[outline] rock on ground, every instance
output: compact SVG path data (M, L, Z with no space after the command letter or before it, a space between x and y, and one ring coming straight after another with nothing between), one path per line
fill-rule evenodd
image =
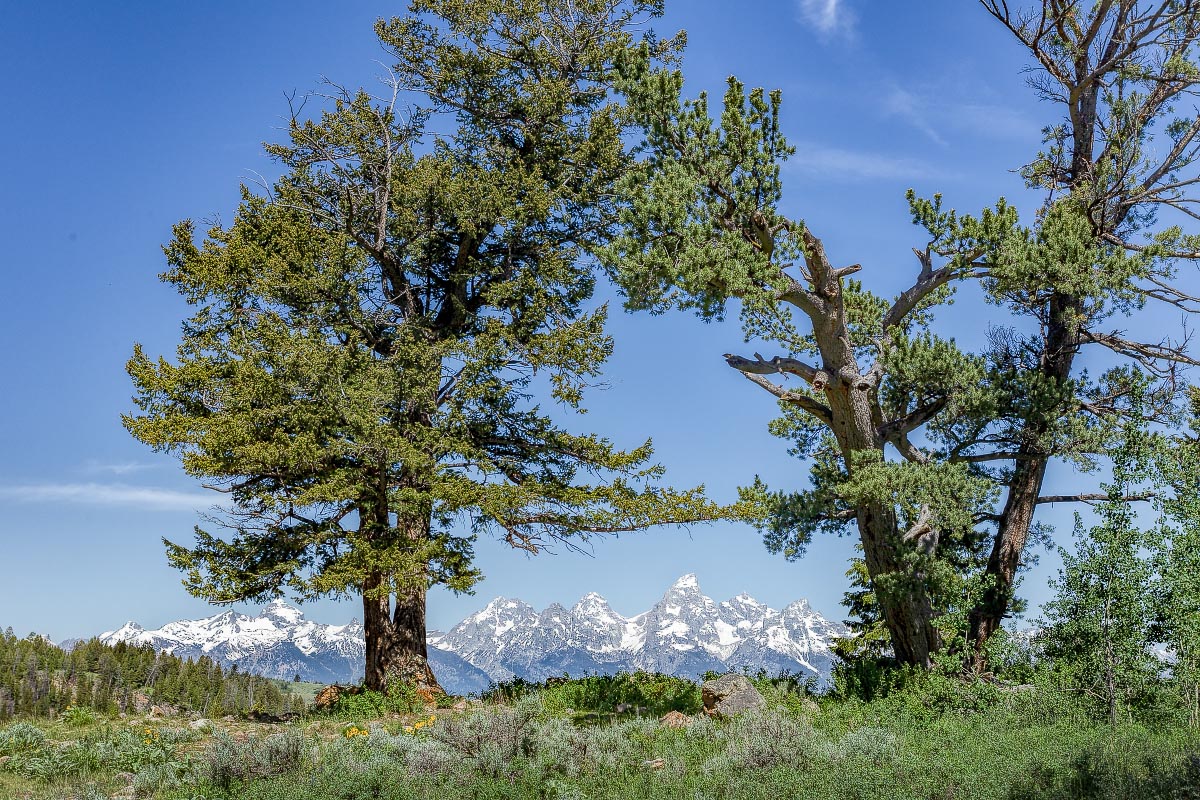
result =
M670 711L658 720L662 726L672 728L680 728L688 726L693 721L692 718L679 711Z
M747 711L763 709L767 702L747 677L737 674L727 674L718 678L704 682L701 687L703 706L708 715L728 718Z

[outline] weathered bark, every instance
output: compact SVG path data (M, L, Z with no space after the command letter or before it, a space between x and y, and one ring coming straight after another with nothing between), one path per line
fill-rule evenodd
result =
M968 637L972 647L972 664L976 672L987 671L986 645L988 640L1000 627L1012 604L1016 577L1034 520L1035 511L1049 461L1053 454L1046 450L1043 439L1053 421L1043 414L1030 417L1026 423L1004 506L999 519L985 574L987 587L979 603L970 613ZM1052 301L1051 324L1045 342L1042 361L1042 372L1045 377L1061 385L1069 379L1078 348L1078 338L1074 321L1080 317L1080 303L1075 298L1057 294Z
M429 665L426 638L426 591L424 587L406 587L394 592L383 590L389 581L383 574L377 572L369 574L363 584L364 632L366 644L365 688L385 692L389 681L398 680L415 685L421 692L443 693Z
M813 376L813 386L823 390L831 418L830 426L842 452L843 463L848 473L853 472L856 453L883 451L887 442L884 436L885 427L878 395L879 374L863 372L858 363L846 317L840 275L828 262L820 242L809 234L806 242L807 256L813 272L824 279L818 283L818 291L827 313L813 320L815 337L823 360L823 369ZM855 510L867 571L876 590L877 600L891 638L894 655L902 663L927 668L932 665L931 655L940 647L940 638L934 624L934 608L922 575L905 573L911 568L903 560L905 544L894 509L880 504L869 504ZM880 578L890 576L897 582L895 591L881 591Z
M444 694L428 663L426 616L427 577L423 574L399 576L372 569L365 577L362 587L364 612L365 664L365 687L377 691L386 691L388 682L398 680L415 686L422 699L432 700L435 695ZM398 520L394 527L391 523L386 488L381 486L377 496L364 503L360 512L364 530L370 538L400 539L401 545L418 546L429 535L430 523L428 516Z
M857 520L867 569L875 588L877 601L888 629L895 658L902 663L927 668L932 667L932 656L941 646L939 633L934 625L934 611L932 601L920 575L909 576L904 580L900 548L902 540L893 511L886 507L874 504L857 510ZM878 578L889 575L901 577L900 591L886 592L880 590Z

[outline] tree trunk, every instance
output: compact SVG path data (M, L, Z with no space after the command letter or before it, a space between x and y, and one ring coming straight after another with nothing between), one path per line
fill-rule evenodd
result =
M1016 466L986 569L987 589L969 617L969 639L972 644L973 667L978 674L987 670L986 643L1000 627L1011 606L1017 572L1033 521L1037 498L1040 493L1048 461L1043 455L1019 460Z
M891 509L876 504L858 510L857 519L867 567L881 612L888 629L895 658L902 663L929 669L932 665L932 656L941 646L940 635L935 626L932 602L921 575L904 576L899 548L902 543L895 516ZM898 591L885 591L880 588L878 577L894 575L900 581Z
M978 674L987 670L986 643L1000 627L1011 606L1017 573L1033 522L1037 504L1051 454L1046 452L1042 440L1053 421L1047 414L1029 418L1022 432L1022 439L1004 507L998 525L985 574L988 583L982 598L970 613L968 638L971 643L973 668ZM1056 294L1051 301L1051 321L1043 349L1041 373L1060 386L1069 380L1078 347L1077 321L1082 313L1082 304L1077 298ZM1065 413L1068 409L1056 409Z
M398 681L415 686L420 699L429 703L444 693L428 664L426 617L427 579L425 565L421 564L419 573L400 576L377 569L367 571L362 587L364 611L365 665L365 685L367 689L385 692L390 681ZM393 546L418 548L430 534L430 519L426 514L416 518L399 518L395 527L391 523L391 511L387 501L386 486L381 482L378 496L363 503L360 508L361 523L368 537L381 545L380 550L385 552Z
M889 506L873 503L857 509L856 518L868 573L884 620L889 632L895 657L902 663L928 669L932 664L931 655L940 648L940 638L934 624L934 609L923 575L905 573L911 569L903 560L904 543L895 510ZM861 375L848 336L838 335L838 331L845 330L845 320L840 314L827 321L828 329L814 326L826 364L837 364L823 389L834 420L831 427L841 450L843 462L848 474L853 472L855 454L872 451L882 453L886 444L880 434L882 423L876 384ZM893 590L881 590L880 579L891 575L897 584Z
M444 694L429 665L426 638L426 590L424 586L403 587L394 592L388 589L389 578L378 572L369 574L363 584L364 630L366 645L365 685L368 689L384 692L390 680L398 680L416 685L419 696L428 701L439 694Z

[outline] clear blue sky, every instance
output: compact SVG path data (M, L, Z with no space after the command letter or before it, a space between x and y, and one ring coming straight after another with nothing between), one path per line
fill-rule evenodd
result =
M386 57L373 38L372 21L404 10L375 0L173 3L0 2L0 74L5 75L0 135L0 261L5 287L0 329L0 624L59 638L96 633L132 618L149 625L214 612L186 594L164 559L161 536L187 542L200 510L216 502L182 474L174 460L150 452L124 433L118 416L131 408L131 387L122 367L136 341L153 353L172 354L186 306L156 276L164 267L160 246L178 219L232 218L239 182L274 173L259 143L279 138L288 92L315 89L323 75L347 84L370 84ZM799 152L787 168L786 211L807 221L837 261L864 264L863 279L884 295L903 287L917 269L909 247L924 243L906 215L904 189L943 193L951 206L973 212L1004 194L1029 213L1034 203L1013 171L1029 159L1056 110L1036 102L1023 80L1025 56L973 2L880 3L869 0L764 0L749 7L713 0L670 0L663 32L688 29L688 89L721 96L727 74L784 92L784 128ZM653 434L659 457L677 486L704 482L722 500L759 473L774 487L800 486L808 470L765 431L775 409L771 398L726 367L719 355L742 350L738 321L707 325L680 314L655 317L616 314L612 324L617 349L606 374L611 388L592 395L586 424L626 446ZM802 596L838 619L850 539L819 540L799 564L769 555L750 528L723 525L642 533L596 544L593 558L568 553L531 559L484 540L477 549L486 577L475 597L430 596L430 626L445 628L496 595L519 596L539 606L599 590L625 615L646 609L676 576L695 571L705 592L721 600L745 590L776 608ZM979 342L989 322L1006 322L1000 310L966 297L943 316L950 331L965 343ZM331 623L358 614L358 604L321 602L307 613ZM1026 594L1040 603L1055 559L1048 557L1026 582ZM1078 478L1059 466L1051 482L1063 489L1078 486ZM1069 535L1069 509L1047 516Z

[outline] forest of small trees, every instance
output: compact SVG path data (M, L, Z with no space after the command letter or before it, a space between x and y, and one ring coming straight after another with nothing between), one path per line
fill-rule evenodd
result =
M300 696L281 690L276 681L226 668L206 657L185 660L167 653L156 653L152 647L118 643L112 646L93 639L81 642L67 651L36 635L18 638L9 627L0 637L0 721L17 716L47 717L62 713L68 706L76 706L107 714L146 712L151 704L210 717L257 712L276 715L304 708Z

